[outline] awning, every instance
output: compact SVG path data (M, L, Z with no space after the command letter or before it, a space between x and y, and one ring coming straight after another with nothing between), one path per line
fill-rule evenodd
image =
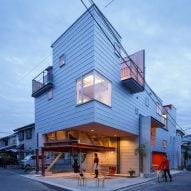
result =
M16 145L10 145L2 147L1 146L0 150L6 150L16 148Z
M18 152L18 150L16 149L8 149L10 150L6 150L14 153Z
M164 124L153 117L151 115L151 126L155 128L163 128L165 125Z
M59 143L57 142L56 146L53 142L52 146L51 144L47 144L49 145L41 148L45 151L60 152L70 152L74 151L79 152L83 152L81 151L86 152L90 151L92 152L96 152L101 151L99 152L110 151L115 151L115 147L110 147L95 145L83 144L77 143L73 144L69 143L71 144L65 144L63 145L60 141L60 146Z

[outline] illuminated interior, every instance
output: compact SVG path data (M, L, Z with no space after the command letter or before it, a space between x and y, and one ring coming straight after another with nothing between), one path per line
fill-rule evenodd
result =
M95 71L94 71L90 73L81 77L81 78L77 80L76 88L77 100L77 104L85 103L92 100L97 100L107 105L111 106L111 82Z

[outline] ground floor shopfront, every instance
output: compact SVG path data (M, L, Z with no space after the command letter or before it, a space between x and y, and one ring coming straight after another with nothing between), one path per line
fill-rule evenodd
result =
M134 134L113 128L105 126L100 124L93 123L91 124L85 125L72 128L65 130L57 131L45 134L42 135L43 142L41 143L41 147L36 151L37 155L42 155L42 172L44 176L47 171L51 171L56 163L61 159L66 162L65 169L62 171L72 171L72 164L76 158L80 164L81 170L91 173L94 172L93 166L94 157L94 153L98 153L99 163L99 168L100 172L105 171L110 174L128 174L128 170L134 169L137 175L139 175L139 156L135 154L135 150L138 146L139 142L139 136ZM45 155L52 155L52 152L54 156L50 165L45 169L46 164Z

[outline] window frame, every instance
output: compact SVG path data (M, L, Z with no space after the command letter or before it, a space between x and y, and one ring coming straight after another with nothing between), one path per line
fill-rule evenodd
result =
M88 102L96 100L97 101L109 107L112 107L112 82L107 78L103 75L95 70L92 70L82 75L81 77L77 78L75 82L76 82L76 105L78 106L82 104L88 103ZM110 91L108 95L108 103L105 103L101 101L100 100L95 98L96 97L95 90L95 83L96 73L102 80L103 78L103 80L108 82L110 87ZM83 80L86 75L87 77L89 73L90 75L92 72L93 78L92 99L88 100L89 101L84 102L83 98L84 94L84 91ZM81 90L81 99L80 96L79 91ZM78 88L78 83L80 83L80 85ZM80 99L82 101L79 101L79 97Z
M53 99L53 88L51 88L48 92L48 100L49 100Z
M162 107L159 102L157 102L156 107L156 113L161 116L162 116Z
M59 66L62 67L65 65L65 54L62 54L59 58ZM62 64L62 62L63 62L63 63Z
M25 132L26 139L32 139L32 128L28 128L30 129L26 129Z
M23 141L24 139L24 130L18 132L18 137L19 141Z
M162 142L162 144L163 148L167 148L168 144L167 140L163 139Z

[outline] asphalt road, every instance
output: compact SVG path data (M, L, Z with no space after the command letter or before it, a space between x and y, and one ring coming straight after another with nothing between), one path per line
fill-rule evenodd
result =
M68 191L63 189L62 189L47 185L43 184L39 182L35 181L32 180L19 175L21 173L15 170L9 169L11 170L7 169L0 168L0 191Z
M125 190L125 189L122 191L191 191L191 172L182 172L184 173L180 173L173 176L172 182L164 182L158 183L156 180L143 185L138 187L133 188L129 189L131 188Z

